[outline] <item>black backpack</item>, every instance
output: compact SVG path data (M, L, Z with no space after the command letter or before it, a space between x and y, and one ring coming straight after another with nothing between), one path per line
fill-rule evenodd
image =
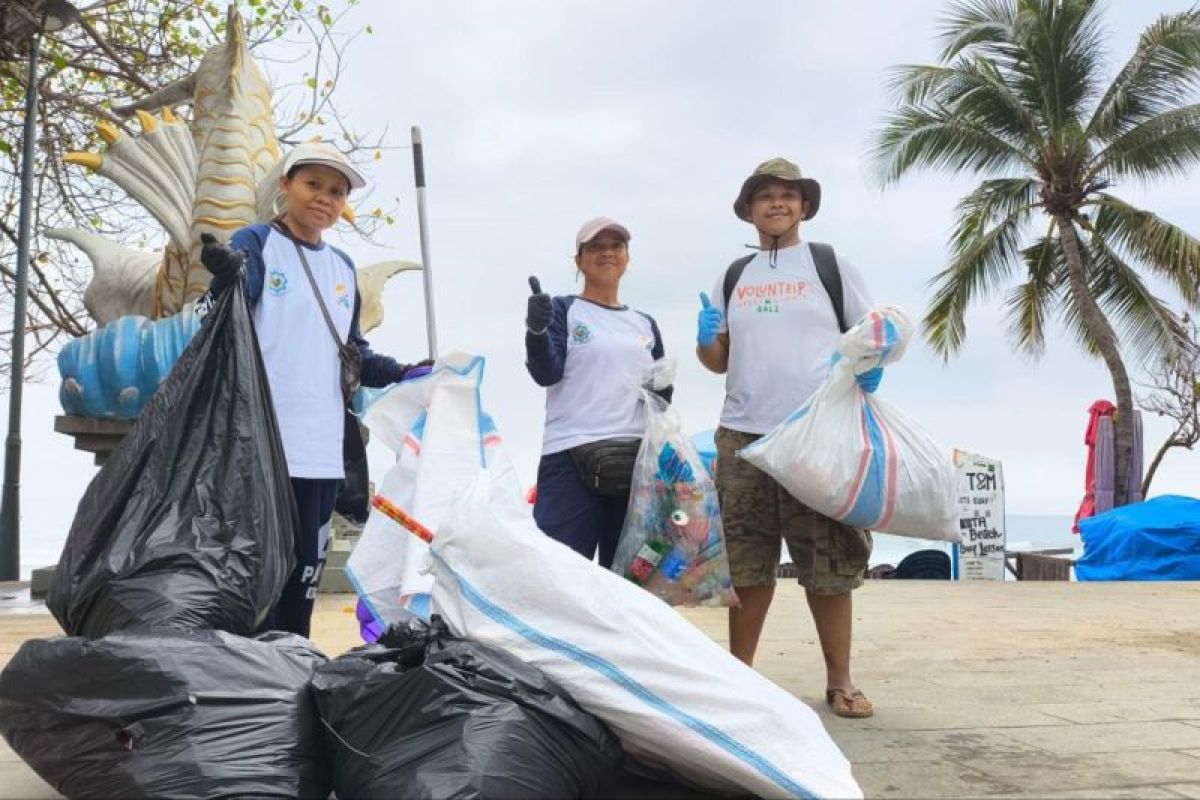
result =
M834 249L828 244L810 242L809 246L815 263L819 278L833 305L840 332L845 333L849 328L845 319L843 285ZM727 316L732 294L746 266L757 254L751 254L736 260L730 264L725 275L723 286L724 308Z

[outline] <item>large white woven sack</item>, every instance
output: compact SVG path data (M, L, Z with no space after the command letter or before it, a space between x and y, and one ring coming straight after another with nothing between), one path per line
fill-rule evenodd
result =
M377 487L377 492L435 528L450 509L454 498L462 493L486 466L493 477L489 484L503 502L520 502L521 487L513 467L502 450L500 436L481 407L480 390L485 363L482 357L454 352L438 360L431 374L394 385L371 400L361 417L373 436L397 453L397 461ZM346 571L359 596L382 627L404 619L406 611L426 615L433 578L422 573L428 546L381 512L372 508L358 543L347 562Z
M905 536L948 541L959 541L954 469L949 452L937 443L922 428L876 394L862 391L855 376L876 367L891 364L902 356L913 333L911 322L900 308L885 307L872 312L842 336L829 377L799 409L767 435L739 451L739 455L775 478L791 495L822 514L855 527Z
M524 507L490 501L486 475L461 498L435 534L430 561L434 582L433 605L457 634L504 649L545 672L567 690L582 707L607 723L630 753L663 764L699 786L766 797L863 797L847 761L825 730L818 716L799 700L735 658L656 597L545 536Z

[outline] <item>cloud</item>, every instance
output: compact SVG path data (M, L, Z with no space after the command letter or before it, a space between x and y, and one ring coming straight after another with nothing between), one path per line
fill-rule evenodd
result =
M524 372L522 341L527 276L536 273L555 294L577 290L571 258L574 232L584 219L601 213L619 218L633 230L632 266L621 292L624 301L657 317L670 354L679 358L677 405L690 431L715 426L722 399L723 379L701 369L693 354L698 291L708 290L754 232L730 212L739 184L758 161L785 154L824 184L823 209L803 235L832 243L864 272L878 301L901 304L918 318L929 298L928 279L944 265L954 203L973 185L966 179L924 174L884 191L872 184L865 159L868 136L890 102L884 81L891 66L934 59L940 1L804 3L786 0L733 3L716 0L465 0L456 3L394 2L359 5L351 15L376 31L351 45L338 93L339 107L358 131L389 130L394 144L406 145L409 125L420 124L425 137L434 289L440 346L482 353L490 360L482 394L526 483L533 483L539 450L544 394ZM947 447L963 447L1004 459L1010 512L1071 514L1082 492L1086 409L1094 399L1112 394L1107 372L1056 330L1045 357L1036 364L1011 353L997 299L968 315L969 343L958 357L943 366L922 343L888 373L881 392ZM65 534L73 504L92 472L88 458L51 430L55 387L31 388L26 405L25 531L37 541ZM352 238L344 241L361 265L390 258L420 258L409 151L395 149L370 166L377 197L401 197L398 225L372 247ZM413 362L426 350L421 278L409 272L390 282L385 325L371 337L376 348ZM1114 70L1157 13L1187 9L1187 0L1159 1L1157 11L1126 0L1107 7ZM1193 187L1182 181L1152 187L1118 186L1119 193L1181 224L1196 227ZM1156 489L1194 494L1200 454L1173 453L1164 464ZM1167 431L1162 420L1146 420L1148 456ZM378 444L371 449L376 478L391 457Z

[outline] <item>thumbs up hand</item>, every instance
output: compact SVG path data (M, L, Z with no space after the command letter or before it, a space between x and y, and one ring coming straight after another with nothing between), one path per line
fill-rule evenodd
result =
M713 307L709 298L706 293L700 292L700 299L702 307L698 317L698 325L697 342L702 347L709 347L715 342L724 319L724 315L720 309Z
M553 317L553 307L550 295L542 291L539 279L535 275L528 278L531 294L527 301L526 327L528 332L538 336L545 333Z

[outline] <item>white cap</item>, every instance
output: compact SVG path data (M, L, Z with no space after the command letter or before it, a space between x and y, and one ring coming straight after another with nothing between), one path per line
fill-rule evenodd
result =
M352 190L364 188L367 182L364 177L350 162L345 155L331 145L321 142L308 142L295 146L285 158L282 172L285 176L295 167L307 164L317 164L327 166L336 170L346 177Z
M616 220L602 216L590 220L584 223L579 230L576 237L576 250L593 239L604 230L611 230L616 233L627 242L632 238L628 229Z

